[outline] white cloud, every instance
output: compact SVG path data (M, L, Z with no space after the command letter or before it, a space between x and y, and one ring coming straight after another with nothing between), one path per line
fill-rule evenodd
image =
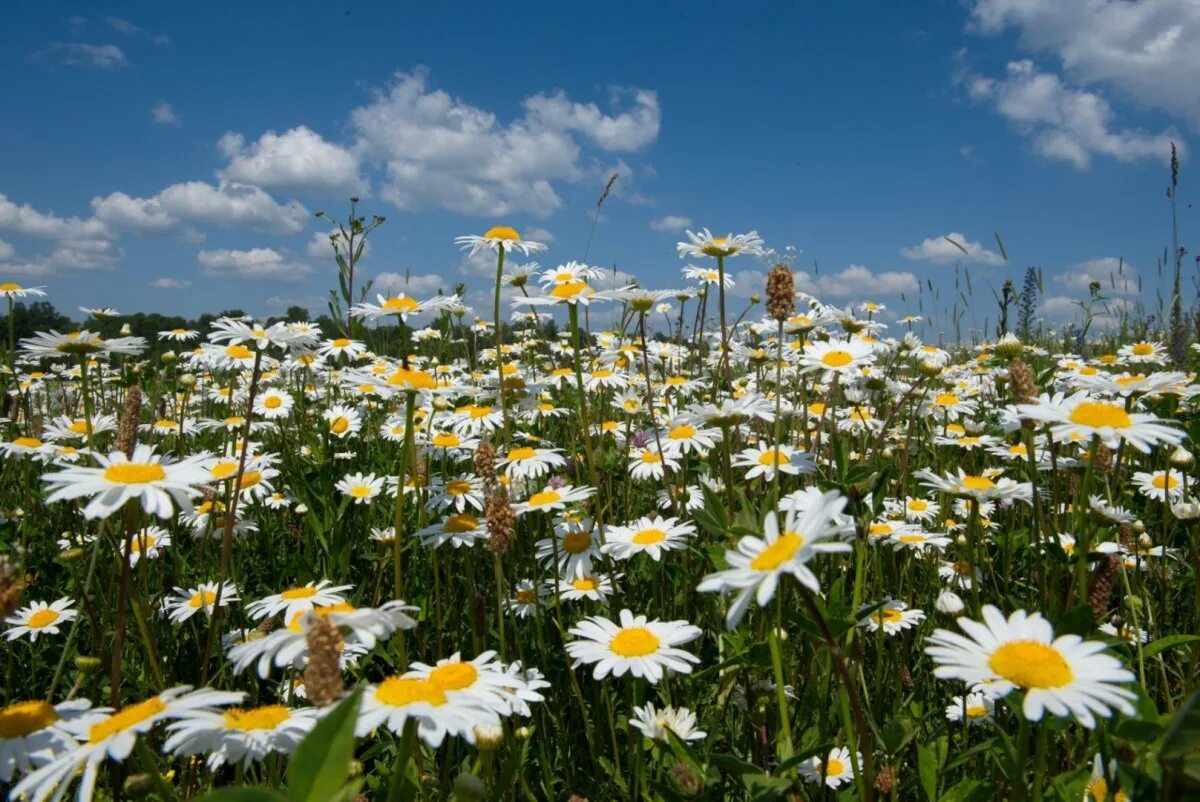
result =
M633 109L607 116L594 107L569 102L564 95L539 95L526 99L523 116L505 123L494 113L437 90L428 89L428 70L420 68L408 73L399 72L386 92L379 92L373 102L352 111L351 124L357 138L355 150L365 160L384 164L386 176L379 195L402 210L446 209L460 213L495 217L523 213L546 217L562 204L553 183L578 180L587 173L580 167L581 147L574 134L609 151L644 147L658 135L657 101L652 92L634 91Z
M634 151L651 144L657 137L660 129L661 115L656 93L648 90L631 90L627 93L614 92L614 101L622 94L632 94L634 108L611 116L604 114L596 105L573 102L561 91L549 95L538 94L526 99L523 104L532 123L561 131L578 131L601 148L608 151Z
M1132 266L1116 257L1103 257L1078 263L1067 268L1054 277L1054 281L1069 290L1077 293L1076 298L1086 297L1093 282L1100 283L1102 294L1107 296L1139 294L1141 290L1139 272Z
M95 218L116 228L146 233L157 233L174 229L179 223L178 219L166 213L156 198L135 198L121 192L115 192L105 197L93 197L91 204Z
M84 239L82 240L61 240L48 258L50 262L55 267L86 270L107 268L112 266L124 255L122 250L110 240L98 239Z
M652 230L664 232L681 232L693 225L692 219L688 217L679 215L668 215L661 218L651 221L649 226Z
M169 186L151 198L137 198L114 192L105 198L93 198L92 205L97 217L120 227L141 231L166 231L183 221L204 222L226 227L246 228L269 233L297 233L303 230L310 216L308 211L295 200L281 205L259 187L225 181L216 186L204 182L192 181Z
M176 125L181 124L182 120L174 110L171 104L164 101L161 101L151 109L151 117L154 123L161 125Z
M243 135L233 132L225 133L217 146L230 162L218 175L223 179L251 184L269 189L324 195L350 195L363 188L358 173L358 157L349 150L327 141L306 126L299 126L279 134L269 130L255 142L247 146Z
M1108 156L1126 162L1147 158L1168 159L1171 140L1179 138L1169 131L1153 135L1139 129L1115 129L1113 108L1100 94L1068 87L1059 76L1041 71L1029 60L1009 62L1005 78L995 79L972 75L965 76L968 94L973 99L990 103L1024 135L1030 138L1035 151L1046 158L1067 161L1080 169L1088 168L1094 155Z
M924 261L939 264L950 264L958 262L976 263L995 266L1005 263L1004 255L984 248L978 241L968 240L966 236L960 232L953 231L945 235L924 239L919 245L900 249L900 253L904 258L915 261Z
M429 296L435 295L438 289L442 289L449 293L453 290L453 286L449 284L439 275L435 274L413 275L406 275L395 272L385 272L379 274L372 279L371 292L388 294L399 291L422 300Z
M166 277L160 277L152 282L151 287L159 289L186 289L192 287L192 282L188 280L183 280Z
M1157 108L1200 125L1200 52L1194 44L1200 36L1200 5L1193 0L1020 0L978 0L972 10L972 29L984 35L996 35L1012 27L1020 33L1020 43L1028 49L1057 56L1066 72L1078 82L1110 84L1137 104Z
M875 273L863 265L851 265L839 272L815 278L817 297L848 298L853 297L863 299L898 295L902 293L916 292L919 288L919 281L912 272L887 271Z
M551 231L541 227L533 226L526 229L523 234L523 238L544 244L549 244L553 242L555 238Z
M270 248L255 248L247 250L232 250L228 249L202 250L198 252L197 257L203 273L209 276L257 280L298 281L311 273L312 269L304 264L293 261L283 254Z
M6 230L33 237L56 240L83 240L112 238L111 232L103 222L94 218L84 220L75 216L67 218L59 217L51 213L39 212L28 204L17 205L0 193L0 230Z
M124 19L113 16L109 16L105 18L109 26L114 30L127 36L143 35L155 44L162 45L170 44L170 39L165 35L157 34L140 27L133 23Z
M12 258L15 254L15 249L10 243L0 240L0 261L5 261Z
M112 44L98 45L76 42L56 42L35 56L49 56L57 59L63 64L73 66L85 66L109 69L124 66L127 62L124 52L118 47Z

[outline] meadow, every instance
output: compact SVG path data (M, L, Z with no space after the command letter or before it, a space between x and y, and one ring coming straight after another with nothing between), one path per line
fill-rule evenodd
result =
M116 309L88 309L86 322L16 334L45 289L0 283L8 318L0 490L4 690L0 698L0 784L10 799L327 800L1126 800L1195 798L1200 792L1200 512L1194 454L1199 438L1196 325L1175 291L1171 312L1054 331L1036 322L1037 280L998 296L1001 314L979 342L923 340L920 316L869 302L838 308L796 291L790 266L777 263L750 301L730 295L732 264L779 259L756 234L687 233L677 287L613 286L602 269L575 261L541 268L546 247L503 225L454 244L496 260L492 309L468 310L459 294L374 293L357 264L377 219L351 214L330 240L338 285L321 320L258 320L235 313L137 335Z

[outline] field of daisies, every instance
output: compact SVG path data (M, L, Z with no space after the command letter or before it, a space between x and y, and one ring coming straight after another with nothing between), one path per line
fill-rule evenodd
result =
M756 234L687 233L678 287L613 286L602 270L577 262L539 267L545 247L502 225L455 244L496 264L492 308L471 310L458 295L377 294L354 273L374 221L351 217L332 238L338 284L323 322L271 322L233 315L147 337L112 335L115 309L94 309L78 328L16 336L14 309L47 295L45 288L0 283L8 314L0 430L0 604L4 681L0 704L0 788L9 800L123 799L328 802L332 800L1174 800L1200 797L1200 501L1193 452L1200 443L1198 352L1150 320L1069 336L1001 329L985 344L922 342L919 321L869 303L839 309L795 290L792 270L779 264L749 300L731 295L730 261L772 257Z

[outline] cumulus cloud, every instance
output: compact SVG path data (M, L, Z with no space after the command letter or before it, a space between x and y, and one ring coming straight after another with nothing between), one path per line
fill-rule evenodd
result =
M1102 257L1081 262L1066 268L1054 277L1054 281L1069 290L1077 293L1076 298L1086 297L1093 281L1101 286L1101 292L1106 295L1126 295L1139 294L1141 290L1141 282L1138 270L1117 257Z
M1004 255L984 248L978 241L969 240L962 232L953 231L945 235L924 239L919 245L903 248L899 251L903 257L910 260L931 262L937 264L950 264L958 262L976 263L995 266L1005 263Z
M170 39L166 35L154 33L131 22L122 18L108 15L105 19L110 28L124 35L132 37L137 36L142 36L148 39L155 44L160 45L165 45L170 44Z
M280 133L268 131L248 146L242 134L227 132L218 143L218 148L230 162L218 175L223 179L255 185L266 189L322 195L348 195L359 191L363 185L358 173L358 157L347 149L328 141L304 125Z
M692 226L693 222L690 217L678 215L666 215L666 216L653 220L649 223L649 227L653 230L663 232L681 232Z
M270 233L288 234L301 232L310 216L306 208L294 200L281 205L260 187L224 181L215 186L198 180L171 185L151 198L136 198L118 192L92 201L93 210L97 217L116 226L144 232L156 232L168 230L184 221L209 223L225 227L240 227Z
M523 233L523 238L544 244L549 244L553 242L555 238L551 231L541 227L533 226L526 229Z
M74 216L66 218L38 211L28 204L17 205L0 193L0 229L34 237L57 240L74 240L105 239L111 237L111 231L102 221L95 219L84 219Z
M1067 74L1080 83L1106 83L1140 105L1156 108L1189 120L1193 126L1200 125L1200 51L1193 45L1200 35L1200 5L1192 0L1141 0L1135 3L1124 0L977 0L972 9L971 28L982 35L995 35L1010 29L1017 30L1023 47L1058 58Z
M56 42L34 56L54 58L64 65L92 67L110 69L124 66L128 63L124 53L117 45L108 44L100 45L76 42Z
M391 87L351 113L351 125L356 137L355 152L368 162L383 164L385 176L379 195L405 211L440 208L471 215L504 216L522 212L545 218L559 208L562 202L553 185L557 182L578 180L587 173L581 166L582 141L606 150L630 150L644 147L656 138L659 125L658 101L653 92L634 90L632 108L609 115L590 105L570 102L564 94L538 95L525 99L523 115L505 123L493 112L428 87L428 69L397 73Z
M397 292L403 292L408 295L422 299L436 294L439 289L444 289L448 294L452 289L440 275L435 274L413 275L407 275L395 272L385 272L377 275L372 280L371 293L379 292L386 295Z
M967 74L962 78L972 99L990 104L1023 135L1029 138L1035 152L1047 158L1069 162L1080 170L1089 167L1094 156L1106 156L1127 162L1148 158L1167 160L1171 141L1179 138L1170 131L1154 134L1139 129L1121 128L1116 124L1114 111L1108 101L1098 93L1069 87L1057 74L1040 71L1030 59L1009 62L1004 78L993 78Z
M823 300L838 300L850 298L864 299L892 296L919 290L919 280L912 272L887 271L876 273L862 265L851 265L835 273L815 276L805 271L793 271L795 289ZM736 283L730 294L740 297L748 297L754 294L765 294L766 274L758 270L741 270L732 274Z
M159 289L186 289L192 287L192 282L188 280L184 280L167 277L161 277L151 282L151 287Z
M0 259L15 259L3 266L6 272L23 275L49 275L61 268L74 269L97 269L110 267L122 257L123 253L115 243L115 234L104 222L96 218L64 217L38 211L28 204L17 205L0 193L0 230L52 242L54 247L50 253L26 260L17 260L10 245L7 256L0 255Z
M5 261L12 258L15 254L15 249L10 243L0 240L0 261Z
M153 122L160 125L177 125L181 124L182 120L174 110L171 104L164 101L161 101L151 109L151 117Z
M213 250L200 250L196 256L201 268L201 272L208 276L255 280L298 281L311 273L312 269L306 265L290 259L284 254L270 248L255 248L247 250L217 249Z

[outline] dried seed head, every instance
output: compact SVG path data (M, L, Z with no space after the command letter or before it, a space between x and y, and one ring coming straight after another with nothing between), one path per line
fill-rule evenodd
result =
M24 579L15 574L7 557L0 555L0 618L6 618L20 605L21 593L25 585Z
M1097 446L1095 464L1094 469L1097 475L1102 476L1108 475L1112 471L1114 463L1114 455L1111 449L1110 449L1102 443Z
M794 278L790 269L784 265L780 264L772 268L768 275L766 284L767 312L770 317L781 322L786 320L793 315L795 308L795 301Z
M882 795L889 795L898 782L898 766L885 766L880 769L876 775L875 780L875 789Z
M304 672L304 683L308 698L315 706L324 706L332 703L342 695L344 688L339 661L342 644L342 640L338 629L328 617L317 617L309 626L306 636L309 654L308 662Z
M910 691L915 687L915 683L911 673L907 665L902 662L899 665L899 673L901 682L906 691Z
M1097 621L1101 619L1106 615L1110 595L1115 585L1120 569L1120 559L1115 555L1108 553L1097 565L1088 584L1087 600Z
M1015 402L1019 404L1029 404L1035 402L1038 394L1035 380L1031 369L1021 359L1017 358L1012 360L1008 368L1008 375L1012 388Z
M127 457L131 457L137 442L137 429L140 415L142 398L140 386L134 385L127 388L117 436L115 445L117 450L125 453Z
M495 465L496 455L495 448L487 441L479 443L474 453L474 464L476 473L482 478L486 485L491 486L496 482L496 469Z
M499 488L486 500L484 514L489 533L488 547L495 553L502 554L507 551L512 541L515 530L516 515L509 501L507 493L503 488Z

